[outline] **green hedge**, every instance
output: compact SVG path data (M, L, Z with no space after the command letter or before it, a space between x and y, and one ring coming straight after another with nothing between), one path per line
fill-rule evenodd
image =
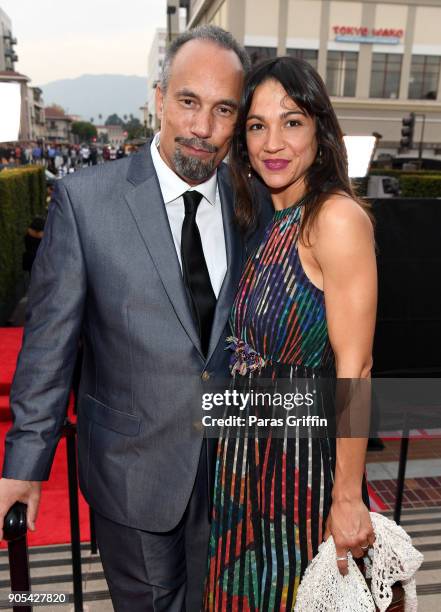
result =
M370 170L369 174L372 175L393 176L398 178L402 176L417 176L415 177L424 176L441 176L441 170L411 170L389 169L380 169L376 168Z
M375 169L370 172L371 175L380 175L396 177L399 180L401 192L401 197L418 198L436 198L441 197L441 172L434 170L424 170L406 171L395 169Z
M413 175L403 175L399 178L402 197L427 198L434 198L441 197L441 173L437 175L421 175L417 176Z
M24 243L23 239L27 228L34 216L44 214L46 206L46 184L44 170L40 167L29 166L28 167L0 171L0 325L4 324L12 309L18 296L17 290L23 277L22 264L22 257L24 249Z

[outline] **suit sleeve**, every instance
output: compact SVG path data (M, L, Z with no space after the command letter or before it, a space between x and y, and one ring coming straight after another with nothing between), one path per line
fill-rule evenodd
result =
M83 252L74 213L66 187L62 181L57 183L53 199L50 205L43 239L33 266L23 344L19 357L11 391L11 407L13 415L13 424L6 437L3 477L25 480L46 480L49 475L57 443L60 437L65 417L82 322L87 283Z

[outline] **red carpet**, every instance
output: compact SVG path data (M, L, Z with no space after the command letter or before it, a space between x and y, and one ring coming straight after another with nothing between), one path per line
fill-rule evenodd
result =
M374 488L368 483L368 490L370 506L370 510L373 512L381 513L388 509L388 507L381 498L376 492Z
M66 543L70 543L70 527L67 472L66 447L65 439L61 438L57 449L49 481L43 483L43 491L35 532L28 532L28 542L30 546ZM88 506L80 492L79 496L80 514L80 532L82 541L90 541L89 520L89 513ZM1 465L3 461L4 443L5 434L9 427L8 423L0 423L0 455ZM5 547L3 542L1 547Z
M22 342L23 328L14 328L0 328L0 397L9 394L9 391L15 369L18 353Z
M29 532L28 540L29 546L70 543L70 526L67 473L66 445L65 439L61 439L57 449L49 481L43 484L43 492L35 532ZM22 339L22 328L0 328L0 464L3 465L5 435L10 426L9 392ZM86 541L90 540L89 521L89 509L80 492L79 496L80 514L80 526L81 540ZM2 543L0 547L4 548L6 544Z

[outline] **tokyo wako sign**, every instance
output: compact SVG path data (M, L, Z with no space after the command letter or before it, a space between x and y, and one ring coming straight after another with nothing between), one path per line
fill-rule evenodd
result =
M332 29L335 35L335 40L338 42L359 43L376 44L398 44L402 42L404 35L404 29L384 28L372 28L334 25Z

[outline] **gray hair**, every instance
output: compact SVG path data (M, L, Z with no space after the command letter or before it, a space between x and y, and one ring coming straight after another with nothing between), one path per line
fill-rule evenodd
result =
M229 32L217 26L211 25L202 25L184 32L175 39L167 49L163 65L160 82L161 89L165 93L167 89L169 82L172 62L180 48L186 43L192 40L200 40L212 42L222 48L233 51L238 57L246 75L251 65L249 57L245 50L234 38Z

